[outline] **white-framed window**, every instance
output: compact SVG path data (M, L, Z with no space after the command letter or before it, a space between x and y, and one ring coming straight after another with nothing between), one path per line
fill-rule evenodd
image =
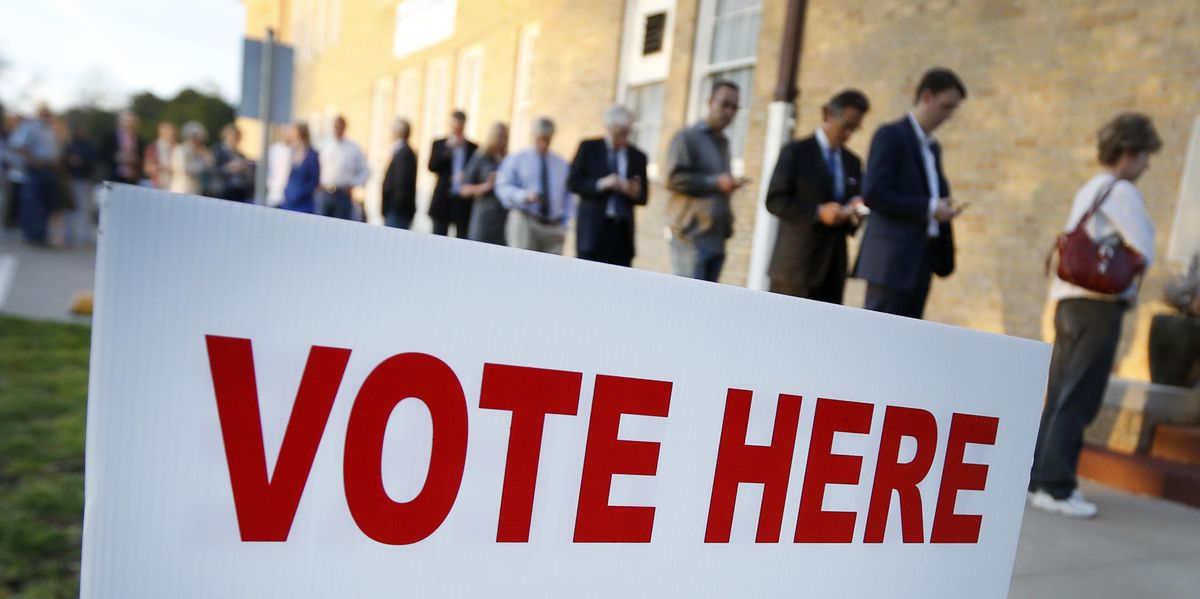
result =
M513 114L510 124L510 145L514 148L521 148L529 144L529 138L533 113L533 96L532 92L537 42L540 37L540 23L532 23L522 27L519 34L517 62L514 85Z
M325 24L327 27L327 46L335 46L340 42L340 38L342 14L342 0L324 0L328 2L327 15L327 20Z
M752 107L754 69L757 61L757 51L762 14L762 0L701 0L700 13L689 107L689 120L693 121L705 116L711 84L718 79L730 80L739 86L741 108L736 118L727 130L735 175L744 173L744 153L749 117Z
M319 56L326 48L336 45L340 40L342 13L342 0L297 0L294 6L294 12L291 23L291 40L294 45L298 62L309 61Z
M648 158L648 176L657 179L658 156L664 103L665 83L660 82L628 87L625 103L635 114L635 121L630 140L638 147L645 152Z
M481 129L481 121L479 113L481 104L484 58L484 50L482 45L476 45L462 50L459 55L456 73L455 96L455 107L465 112L468 116L465 133L469 138L478 140Z
M381 187L384 175L392 154L391 97L394 85L391 77L381 77L376 80L372 93L368 147L367 156L370 172L369 180L366 186L366 211L370 222L378 222L381 218L380 210L381 200Z
M1194 122L1183 168L1180 185L1180 194L1173 223L1168 249L1168 259L1187 266L1192 255L1200 251L1200 116Z
M420 124L418 120L418 111L420 103L420 73L416 67L410 67L401 72L398 76L396 81L394 115L399 118L406 118L415 130Z
M422 112L420 124L420 136L416 148L420 165L418 169L418 204L414 230L431 231L431 222L426 214L437 177L425 167L429 159L429 154L433 141L445 133L448 127L451 110L451 58L441 57L432 60L426 65L423 90Z

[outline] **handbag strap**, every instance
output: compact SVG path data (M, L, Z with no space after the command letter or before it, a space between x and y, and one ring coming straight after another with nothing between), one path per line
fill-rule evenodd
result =
M1114 177L1114 180L1101 189L1091 207L1080 219L1074 229L1076 231L1083 229L1091 218L1098 212L1101 206L1111 193L1120 179Z

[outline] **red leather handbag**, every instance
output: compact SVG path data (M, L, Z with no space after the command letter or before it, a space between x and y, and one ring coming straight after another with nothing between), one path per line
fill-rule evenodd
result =
M1081 218L1073 231L1058 234L1056 245L1058 259L1057 276L1064 281L1094 292L1112 295L1120 294L1133 285L1145 270L1145 258L1117 235L1098 242L1092 239L1086 231L1086 224L1094 217L1117 183L1115 180L1102 190L1090 209ZM1049 255L1046 266L1049 272Z

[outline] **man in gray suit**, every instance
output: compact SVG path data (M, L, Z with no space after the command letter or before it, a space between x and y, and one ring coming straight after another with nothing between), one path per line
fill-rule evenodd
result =
M723 132L732 122L739 108L739 87L731 81L718 80L713 83L706 119L680 131L672 139L667 157L668 187L671 193L667 209L672 238L670 243L673 272L678 275L711 281L718 281L725 258L725 242L733 233L733 216L730 206L730 195L743 184L731 176L729 141Z

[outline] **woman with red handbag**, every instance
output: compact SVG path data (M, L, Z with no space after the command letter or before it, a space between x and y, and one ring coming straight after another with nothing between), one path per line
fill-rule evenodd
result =
M1113 364L1125 311L1136 301L1142 273L1154 259L1154 227L1135 182L1148 168L1150 154L1161 149L1161 141L1150 119L1143 114L1123 113L1099 130L1099 159L1104 169L1078 191L1058 246L1059 267L1049 295L1057 302L1055 314L1055 341L1050 366L1047 396L1036 446L1028 493L1031 506L1042 511L1078 518L1093 518L1098 509L1077 490L1076 472L1085 429L1099 411Z

